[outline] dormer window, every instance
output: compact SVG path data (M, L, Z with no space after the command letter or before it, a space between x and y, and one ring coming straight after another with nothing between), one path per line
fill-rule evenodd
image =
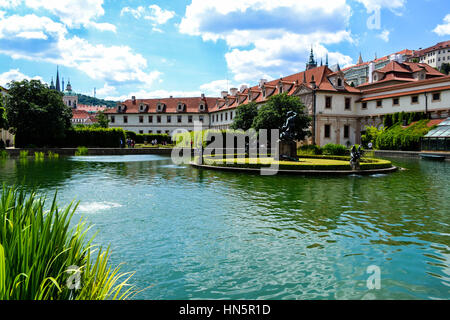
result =
M205 112L206 111L206 107L204 103L200 103L199 107L199 111L201 112Z
M124 105L118 105L117 107L117 111L118 113L122 113L126 111L126 106Z
M186 105L184 103L180 102L179 102L177 106L177 112L184 112L186 107Z
M167 106L163 103L158 103L157 108L157 112L164 112L164 111L166 107Z
M338 78L337 81L337 85L338 87L342 87L343 86L343 82L341 78Z
M282 94L283 92L283 86L281 83L279 86L279 93Z
M146 112L148 109L148 105L141 103L139 106L139 112Z

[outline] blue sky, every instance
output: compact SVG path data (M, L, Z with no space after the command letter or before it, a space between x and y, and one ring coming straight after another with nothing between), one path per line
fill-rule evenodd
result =
M345 66L355 64L361 51L364 60L371 60L376 54L380 57L400 50L424 48L441 41L450 40L450 3L446 0L276 0L189 0L155 1L133 0L128 1L100 0L0 0L0 85L25 78L38 78L48 83L55 76L57 64L66 82L70 78L73 88L77 92L93 95L93 89L97 88L97 97L119 100L135 95L140 98L176 96L192 96L204 93L213 97L230 87L256 83L261 78L272 79L303 71L312 45L318 59L329 55L330 63Z

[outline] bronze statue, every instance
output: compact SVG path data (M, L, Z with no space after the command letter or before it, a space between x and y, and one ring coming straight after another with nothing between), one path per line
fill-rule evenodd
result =
M280 140L289 142L291 141L295 141L295 131L294 133L295 128L295 124L297 116L297 113L293 112L294 111L289 111L287 114L287 119L285 123L281 129Z
M358 149L357 149L355 145L354 145L351 150L350 156L351 155L350 163L352 170L360 170L360 159L361 159L363 155L363 152L360 145Z

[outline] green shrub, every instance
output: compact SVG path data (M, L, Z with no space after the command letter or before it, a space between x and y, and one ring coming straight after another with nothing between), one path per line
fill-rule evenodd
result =
M80 146L92 147L105 148L117 148L121 146L120 143L121 139L124 144L126 139L124 130L120 128L101 128L81 127L79 128L74 128L68 131L67 130L65 141L64 143L65 147L72 147L72 148Z
M88 148L84 147L78 147L76 153L75 151L75 156L87 156L88 154Z
M328 155L339 155L341 156L346 155L348 154L348 150L345 146L338 144L333 144L329 143L331 144L327 144L321 149L323 150L323 154Z
M300 155L322 155L323 151L321 147L317 145L304 145L299 148L298 153Z
M113 269L108 266L110 255L109 248L105 251L92 245L93 238L87 241L87 231L85 223L81 223L71 229L70 222L77 207L72 204L63 210L59 209L56 203L56 194L50 207L46 204L45 199L38 199L34 193L27 194L21 189L4 187L0 200L0 300L91 300L124 299L129 297L132 288L128 286L129 274L120 274L118 268ZM73 290L69 287L77 284L69 278L75 274L79 275L79 290Z
M377 138L385 129L383 128L379 129L373 126L369 127L365 127L367 128L365 129L366 133L361 136L362 143L363 147L367 147L370 142L372 142L373 146L373 148L376 148L376 142Z
M8 154L5 150L1 150L0 153L0 159L6 159L8 158Z

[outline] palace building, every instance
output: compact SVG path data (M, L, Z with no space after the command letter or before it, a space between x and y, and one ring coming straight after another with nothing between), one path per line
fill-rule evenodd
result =
M262 105L273 95L284 93L293 96L298 96L306 107L309 114L312 118L312 136L309 142L323 146L328 143L336 143L346 145L360 144L361 136L367 126L381 126L385 115L400 112L425 112L432 118L445 118L450 116L450 78L423 63L404 62L403 56L398 55L389 59L383 68L373 69L364 83L356 87L351 86L346 80L345 72L337 65L335 72L326 65L318 66L312 55L305 71L271 81L263 79L253 87L232 88L229 92L224 90L219 98L202 97L190 98L140 99L135 98L119 103L116 108L105 111L110 121L110 127L119 127L139 133L163 133L172 134L175 129L194 130L194 122L200 122L204 129L228 129L233 122L238 106L252 102Z

